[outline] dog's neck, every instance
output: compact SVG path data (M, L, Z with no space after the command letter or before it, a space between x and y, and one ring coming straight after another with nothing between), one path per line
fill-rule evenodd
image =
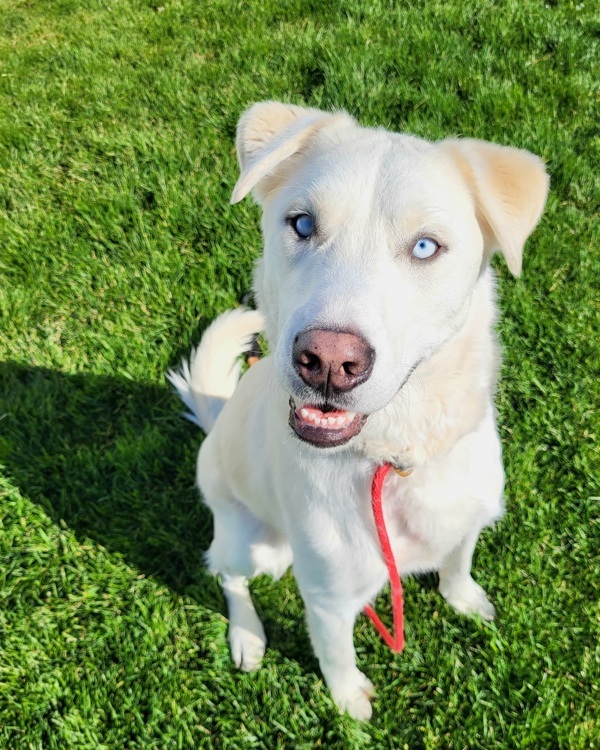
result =
M431 357L417 367L405 385L385 408L370 416L356 444L361 454L377 463L388 462L401 467L420 466L451 449L459 439L476 428L491 405L500 357L500 352L494 331L495 310L492 273L488 270L481 277L473 293L473 301L463 327Z

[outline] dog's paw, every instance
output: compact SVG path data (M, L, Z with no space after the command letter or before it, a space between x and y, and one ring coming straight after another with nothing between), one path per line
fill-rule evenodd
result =
M266 648L266 636L261 622L256 617L256 622L252 624L251 630L246 625L236 624L231 624L229 632L229 639L232 658L236 666L243 671L250 672L257 668L260 664Z
M487 621L493 620L496 614L495 608L488 598L483 588L470 577L445 583L440 582L439 590L442 595L458 612L468 615L478 615Z
M374 687L370 680L361 672L357 668L350 678L337 685L331 687L331 691L334 699L341 713L346 712L353 718L360 720L370 720L372 713L371 700L375 694Z

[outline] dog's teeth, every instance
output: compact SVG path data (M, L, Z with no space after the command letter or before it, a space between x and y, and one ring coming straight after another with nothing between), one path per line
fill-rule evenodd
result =
M353 421L356 416L356 412L346 412L333 410L325 413L315 407L305 406L303 407L298 407L296 413L298 417L306 423L312 424L316 427L327 428L340 428L348 425Z

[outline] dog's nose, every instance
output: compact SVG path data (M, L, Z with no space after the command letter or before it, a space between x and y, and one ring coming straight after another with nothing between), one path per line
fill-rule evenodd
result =
M365 339L352 333L325 329L312 329L300 333L295 340L293 350L293 362L296 370L304 382L316 390L321 391L326 398L336 392L347 392L369 379L375 358L375 352Z

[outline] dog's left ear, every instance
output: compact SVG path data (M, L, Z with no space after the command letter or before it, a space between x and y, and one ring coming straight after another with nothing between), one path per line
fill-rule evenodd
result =
M281 163L303 150L316 133L325 127L339 121L353 122L352 118L344 112L333 113L272 101L256 103L243 114L238 124L236 144L241 173L233 191L230 203L237 203L256 187L255 196L259 200L272 187L277 175L277 169Z
M542 159L527 151L471 139L444 141L441 146L449 152L459 167L474 197L478 220L484 237L485 253L488 257L496 250L502 251L509 269L517 277L521 272L524 243L538 223L545 204L549 186L549 179Z

